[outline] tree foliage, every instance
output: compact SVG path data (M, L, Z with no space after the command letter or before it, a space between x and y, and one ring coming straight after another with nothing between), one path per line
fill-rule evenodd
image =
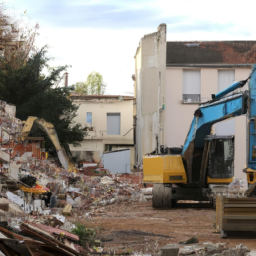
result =
M54 85L60 78L61 73L66 70L67 66L62 66L55 68L51 68L48 75L42 75L42 70L48 67L48 63L49 59L46 54L47 52L45 47L28 59L28 60L24 66L14 68L10 63L3 60L0 61L4 69L0 69L0 99L12 104L16 105L16 116L22 120L26 120L28 116L34 116L44 118L47 122L51 122L55 127L60 141L63 146L67 149L67 144L78 144L82 141L85 134L80 124L74 124L73 120L76 115L76 113L78 106L74 105L70 97L70 88L66 88L54 87Z
M46 46L39 51L35 45L35 40L38 34L39 25L37 24L32 28L25 24L23 20L11 15L9 10L7 12L3 4L0 4L0 99L12 104L16 105L16 116L22 120L26 120L28 116L35 116L46 120L54 125L61 144L67 149L69 144L77 145L83 139L85 132L79 124L74 124L73 120L76 115L78 107L72 104L70 97L70 89L55 87L56 82L60 80L62 72L66 70L67 66L62 66L51 69L48 65L50 58L47 57L47 51ZM48 76L42 73L43 70L48 70Z
M11 13L9 9L7 13L7 11L3 3L0 6L0 53L2 57L7 63L14 68L22 67L30 57L35 54L37 50L35 44L35 40L38 34L39 25L37 23L34 27L30 27L22 18L18 19L13 15Z
M86 83L87 82L78 82L74 85L75 89L75 93L76 92L80 94L85 93L83 94L88 94L88 87Z
M86 82L77 82L75 85L75 91L78 93L84 93L90 95L103 95L105 92L106 88L106 84L104 83L102 75L99 73L94 71L88 75Z

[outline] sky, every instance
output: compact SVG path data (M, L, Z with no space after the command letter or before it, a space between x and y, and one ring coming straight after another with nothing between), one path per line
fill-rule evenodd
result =
M131 77L135 72L135 65L134 56L141 38L146 34L156 32L159 24L167 23L167 41L206 40L256 40L255 18L256 0L233 1L225 0L119 0L5 0L5 5L14 11L17 15L29 20L31 27L37 23L40 27L36 43L38 47L49 46L49 55L54 58L51 62L51 66L70 65L69 71L69 85L86 80L87 76L94 71L101 73L107 86L105 94L124 95L133 95L133 82Z

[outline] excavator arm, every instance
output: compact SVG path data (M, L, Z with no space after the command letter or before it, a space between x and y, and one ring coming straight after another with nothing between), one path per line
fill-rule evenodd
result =
M24 141L28 136L32 128L33 124L37 124L39 128L45 132L54 145L58 155L58 157L64 169L70 172L77 172L77 170L75 166L71 163L65 151L61 146L55 129L52 123L47 122L43 119L42 119L35 117L30 116L26 121L22 131L21 136L22 141Z
M256 84L255 80L256 74L256 65L254 65L251 73L247 79L234 83L227 88L220 92L212 96L212 100L208 102L201 104L199 108L195 111L193 119L187 136L182 151L181 155L187 167L188 181L191 182L192 178L192 171L193 153L195 147L203 147L205 139L207 135L211 134L211 129L212 125L223 120L234 117L246 114L248 110L250 117L253 107L254 101L250 100L255 93L256 89ZM244 86L250 78L250 96L247 92L241 93L236 93L232 95L227 95L235 90ZM255 139L255 135L254 138L250 139L250 143Z

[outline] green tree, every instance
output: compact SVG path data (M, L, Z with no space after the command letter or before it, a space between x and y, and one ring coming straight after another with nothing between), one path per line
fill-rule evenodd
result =
M85 133L80 124L74 124L73 118L74 120L78 106L74 105L70 97L70 88L66 88L54 87L54 85L60 78L62 72L66 70L67 66L62 66L55 68L51 68L48 75L42 75L42 70L48 67L48 63L49 59L46 54L47 52L45 47L29 58L27 62L23 66L15 68L8 62L0 59L3 69L0 69L0 99L12 104L16 105L16 116L22 120L26 120L28 116L35 116L41 118L43 118L54 125L58 135L61 144L67 149L69 144L74 144L76 145L83 140Z
M74 85L75 89L75 92L82 94L83 93L88 94L88 84L87 86L86 82L78 82Z
M90 95L103 95L105 92L106 88L106 84L104 83L102 75L99 73L94 71L88 75L86 82L78 82L74 85L76 93L84 93Z

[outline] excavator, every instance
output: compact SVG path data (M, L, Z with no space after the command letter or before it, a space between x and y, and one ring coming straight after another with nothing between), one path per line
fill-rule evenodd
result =
M28 136L34 124L37 124L39 128L45 132L54 145L58 155L58 157L64 169L70 172L77 172L77 169L72 163L69 159L65 151L61 146L55 129L52 123L46 122L44 119L31 116L29 116L26 121L23 127L21 134L21 140L24 141Z
M160 147L161 154L155 155L150 154L143 157L143 182L153 184L153 193L152 204L153 208L170 207L179 200L211 201L214 204L214 193L220 188L226 187L233 181L234 173L234 136L221 136L211 135L211 129L212 125L223 120L236 117L242 115L247 115L248 121L248 131L247 138L249 142L248 153L247 167L242 171L246 173L248 185L256 183L256 74L256 65L252 65L252 71L247 79L234 83L225 89L216 94L213 94L211 100L200 105L198 109L194 112L194 116L183 147L181 148L168 148ZM249 80L249 91L235 93L234 91L244 86Z

